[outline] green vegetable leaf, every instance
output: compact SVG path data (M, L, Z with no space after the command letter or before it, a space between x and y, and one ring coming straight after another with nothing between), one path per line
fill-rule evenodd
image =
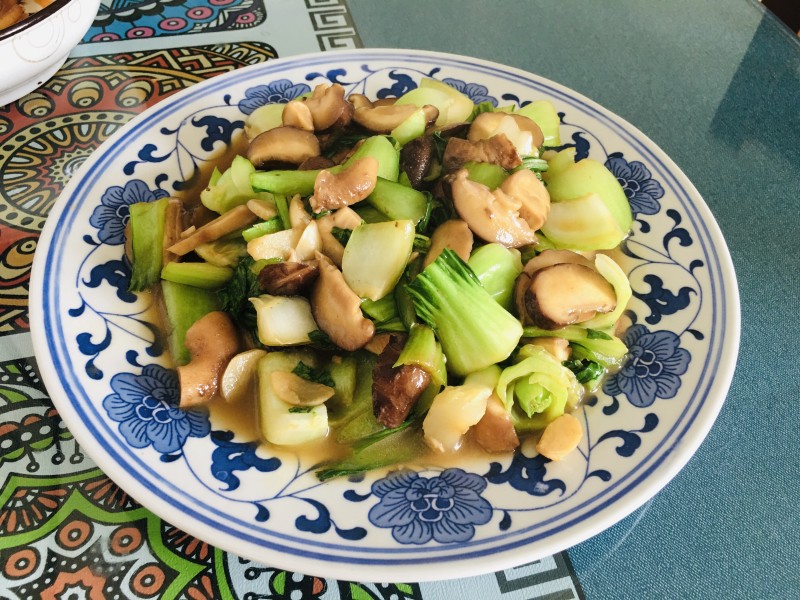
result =
M310 331L308 335L311 342L315 348L328 351L341 352L341 350L330 339L326 333L320 330Z
M334 226L331 231L331 234L343 245L341 246L346 246L349 240L353 230L349 229L336 227Z
M474 120L479 114L486 112L494 112L495 108L493 104L489 101L485 101L477 104L475 106L469 120L470 121Z
M426 253L429 251L431 243L431 239L427 236L420 234L415 234L413 245L413 250L416 251Z
M588 339L612 340L612 337L608 334L604 332L598 330L592 329L586 329Z
M226 285L218 290L217 294L221 304L221 310L225 311L240 327L252 333L253 339L258 341L256 311L249 298L261 295L257 274L251 269L255 261L248 255L237 265L231 278Z
M585 358L581 359L572 359L561 363L575 374L578 381L582 384L586 384L597 380L604 375L606 369L598 362Z
M290 413L310 413L313 407L307 406L293 406L288 409L289 414Z
M335 387L335 384L329 372L324 369L311 367L302 361L301 360L291 372L302 378L312 382L322 384L331 387Z

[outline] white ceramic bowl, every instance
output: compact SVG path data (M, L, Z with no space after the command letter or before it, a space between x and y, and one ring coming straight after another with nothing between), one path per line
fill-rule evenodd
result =
M0 106L13 102L44 83L63 65L72 49L76 46L90 26L98 11L100 0L55 0L52 4L20 22L0 31L0 57L2 57L5 73L0 82Z

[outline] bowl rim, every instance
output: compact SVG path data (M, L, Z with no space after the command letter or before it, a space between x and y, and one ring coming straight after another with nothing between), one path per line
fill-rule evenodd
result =
M52 3L35 13L4 29L0 29L0 43L12 37L16 34L29 28L51 16L69 4L72 0L54 0Z

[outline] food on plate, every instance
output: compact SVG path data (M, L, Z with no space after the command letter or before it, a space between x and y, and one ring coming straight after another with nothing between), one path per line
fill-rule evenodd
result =
M21 2L17 0L0 0L0 31L13 25L51 4L53 0L25 0Z
M582 426L572 413L610 370L617 368L628 350L617 334L631 291L626 275L611 256L632 227L631 209L621 186L604 165L587 157L576 161L575 147L561 145L558 114L550 101L538 100L516 108L477 104L455 89L434 79L423 79L418 87L397 98L371 99L332 83L285 104L264 105L249 116L244 128L247 147L216 167L199 198L164 198L130 207L131 291L153 290L161 308L171 354L179 372L182 408L225 406L252 412L264 442L277 446L330 445L330 458L317 473L321 480L411 460L426 460L464 450L497 453L531 449L552 460L560 460L581 444Z

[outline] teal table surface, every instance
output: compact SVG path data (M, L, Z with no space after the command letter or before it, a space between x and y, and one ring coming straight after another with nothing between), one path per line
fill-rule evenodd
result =
M696 455L669 485L641 509L602 534L568 551L586 598L727 598L800 598L800 470L798 421L791 408L800 394L800 379L795 352L798 330L796 313L800 290L800 39L756 2L745 0L642 2L631 0L609 2L561 1L445 2L348 0L365 47L408 47L466 54L511 65L545 76L584 94L631 122L664 149L692 180L712 210L728 243L738 278L742 309L741 345L736 374L720 417Z

